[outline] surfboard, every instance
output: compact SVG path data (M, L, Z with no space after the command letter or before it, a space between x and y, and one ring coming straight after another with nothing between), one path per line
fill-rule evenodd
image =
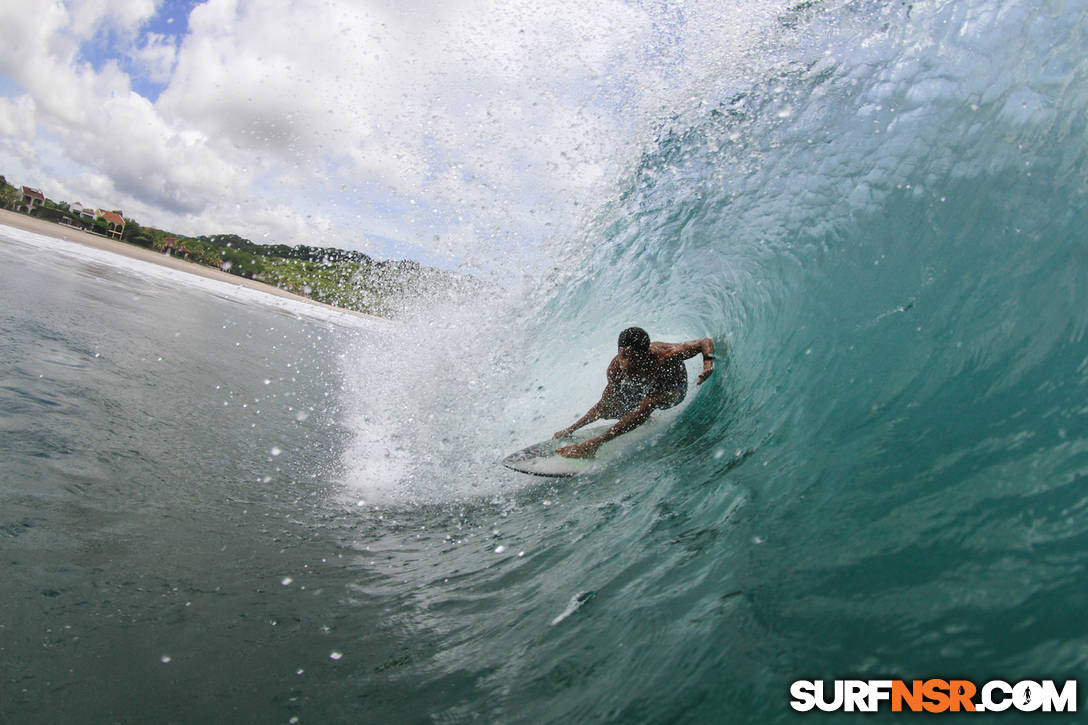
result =
M602 434L612 426L615 422L578 430L574 435L560 439L549 439L529 446L511 454L502 460L503 465L518 472L547 477L570 477L584 473L596 467L607 454L611 441L601 446L595 459L582 459L566 458L555 452L557 448L581 442Z

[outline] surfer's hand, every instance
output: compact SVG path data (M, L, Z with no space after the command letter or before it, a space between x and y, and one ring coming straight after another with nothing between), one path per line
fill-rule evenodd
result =
M563 447L556 450L556 453L567 458L593 458L601 444L596 438L582 443Z
M713 361L708 360L704 363L704 367L702 372L699 376L697 381L697 385L701 385L714 371L714 366Z

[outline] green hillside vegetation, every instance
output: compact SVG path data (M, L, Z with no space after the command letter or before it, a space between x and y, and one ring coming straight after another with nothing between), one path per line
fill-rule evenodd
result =
M227 271L264 282L327 304L377 315L388 315L394 311L396 302L408 295L450 283L456 277L450 273L424 267L413 261L379 261L359 252L334 248L321 248L308 246L260 245L234 235L216 235L184 241L187 247L198 249L203 256L219 260Z

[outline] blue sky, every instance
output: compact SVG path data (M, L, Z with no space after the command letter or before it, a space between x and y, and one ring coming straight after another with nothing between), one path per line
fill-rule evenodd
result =
M81 45L80 57L98 71L109 61L117 62L130 77L133 91L154 102L169 83L165 80L154 81L147 72L124 51L127 44L125 39L119 37L119 31L109 25ZM134 46L145 47L152 42L163 42L177 47L188 33L188 17L193 8L203 2L197 0L166 0L155 8L155 14L140 25Z

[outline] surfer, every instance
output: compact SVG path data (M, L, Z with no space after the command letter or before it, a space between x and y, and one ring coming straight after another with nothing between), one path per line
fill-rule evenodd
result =
M621 333L618 340L618 353L609 364L607 371L608 383L599 401L581 418L571 426L555 433L553 439L568 437L576 430L598 419L618 419L617 423L601 435L577 444L558 448L556 453L569 458L592 458L602 444L636 428L647 420L653 410L673 407L685 398L687 390L687 375L683 361L701 353L703 358L703 368L696 385L701 385L714 371L714 344L710 337L681 343L651 342L647 331L632 326Z

